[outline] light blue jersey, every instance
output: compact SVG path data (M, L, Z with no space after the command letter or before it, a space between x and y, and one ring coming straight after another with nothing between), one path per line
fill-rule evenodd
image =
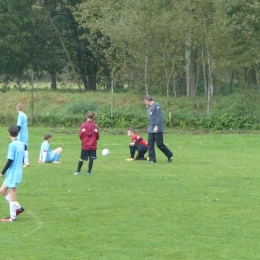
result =
M39 161L43 161L49 163L49 162L53 162L55 159L55 153L51 151L50 144L46 139L43 143L42 141L40 152L39 159Z
M7 159L13 160L13 162L7 171L5 181L6 187L10 188L13 187L17 187L17 183L18 185L22 180L23 161L25 153L24 150L24 143L18 140L14 140L9 144L8 148L8 152Z
M17 120L17 126L20 126L21 128L17 138L18 140L23 142L24 144L24 145L28 146L28 124L27 115L25 113L21 112L22 113L19 113Z

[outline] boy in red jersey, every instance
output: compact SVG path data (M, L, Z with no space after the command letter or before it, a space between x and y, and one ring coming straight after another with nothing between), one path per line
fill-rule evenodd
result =
M97 146L97 142L100 136L98 127L93 121L94 116L94 112L92 111L88 111L86 117L87 115L87 121L82 124L79 131L79 137L81 141L82 146L80 158L78 164L77 171L73 174L78 175L79 175L82 167L83 165L83 161L85 160L89 160L87 175L91 175L91 171L93 166L93 160L97 158L96 154Z
M130 154L130 158L125 160L128 160L126 161L142 160L146 160L146 158L144 158L144 156L148 149L148 143L140 136L136 134L133 128L129 128L127 132L127 134L130 138L131 136L131 143L129 144ZM136 158L134 158L135 152L136 151L138 151Z

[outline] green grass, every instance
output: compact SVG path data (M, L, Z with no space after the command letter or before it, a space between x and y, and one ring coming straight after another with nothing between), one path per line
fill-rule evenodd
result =
M218 259L234 260L259 259L260 255L258 247L259 241L259 134L207 134L177 133L165 134L165 141L175 154L172 164L166 163L166 158L157 150L157 164L149 164L145 161L127 162L129 137L125 135L118 135L102 131L98 149L98 158L94 163L92 176L86 176L86 162L80 176L74 176L80 152L80 144L77 134L77 130L29 128L30 142L29 146L30 160L30 167L24 169L24 178L18 189L18 200L27 210L13 223L0 223L1 240L1 259L94 259L110 260L120 259L124 260L179 259L183 260ZM53 134L52 149L61 146L64 150L61 159L62 165L38 164L38 155L40 144L46 131ZM9 142L6 128L1 127L0 132L2 137L0 151L2 167L6 164L7 146ZM3 197L0 201L0 217L7 217L9 207ZM111 156L104 157L100 154L103 148L110 148ZM147 133L140 133L145 137Z

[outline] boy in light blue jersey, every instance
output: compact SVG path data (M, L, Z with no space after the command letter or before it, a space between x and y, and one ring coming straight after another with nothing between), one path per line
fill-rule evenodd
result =
M4 176L6 172L6 177L0 189L0 192L5 198L9 203L10 212L10 216L0 220L6 222L10 222L15 221L18 215L24 211L20 204L16 201L16 192L18 185L22 180L23 169L22 169L24 157L24 143L16 139L18 135L19 131L18 126L11 126L8 131L12 142L8 145L8 151L7 162L1 173L1 177L5 177Z
M59 147L52 151L50 147L50 142L52 138L53 137L49 134L45 134L44 136L44 140L45 140L41 145L39 159L39 163L60 163L59 160L61 156L62 150L63 149Z
M17 121L17 125L19 129L19 133L17 139L22 142L24 143L25 154L24 163L24 167L25 167L29 166L29 162L28 145L28 123L27 116L23 111L24 107L22 103L18 103L16 107L18 114Z

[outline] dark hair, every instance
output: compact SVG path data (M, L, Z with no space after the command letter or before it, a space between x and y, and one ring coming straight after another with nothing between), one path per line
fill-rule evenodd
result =
M152 96L148 95L147 94L144 98L144 100L149 101L153 101L153 100Z
M87 114L87 118L89 119L93 119L94 117L94 112L92 111L88 111Z
M50 138L52 138L51 134L48 133L44 135L44 139L47 140Z
M18 126L14 125L13 125L9 127L8 131L11 137L17 137L19 133L19 129Z

